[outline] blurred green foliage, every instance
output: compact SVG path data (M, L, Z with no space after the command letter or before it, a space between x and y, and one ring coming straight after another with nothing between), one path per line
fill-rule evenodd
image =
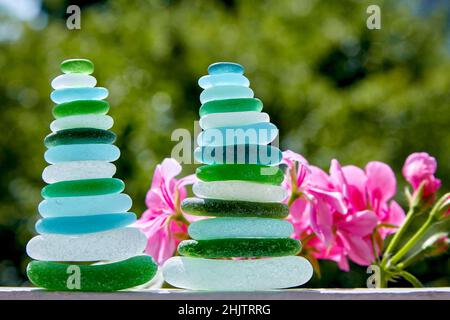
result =
M340 1L295 0L233 1L164 1L124 0L88 2L82 7L81 30L68 30L65 24L67 1L48 0L43 6L48 15L48 24L41 30L26 27L18 41L0 42L0 122L2 130L0 137L0 285L26 285L24 272L27 261L24 245L33 234L42 186L41 173L45 166L43 138L48 134L51 120L50 81L59 74L59 63L66 58L86 57L95 63L98 85L109 88L110 115L115 119L114 127L123 156L116 163L119 177L127 182L126 190L134 200L133 210L139 214L145 209L144 199L155 165L170 154L175 143L170 140L171 132L178 127L193 130L193 121L198 120L199 96L198 78L206 73L207 66L214 61L235 61L244 65L252 87L281 133L281 147L302 153L311 163L327 169L332 158L337 158L341 163L362 166L372 160L385 161L398 173L407 155L415 151L427 151L438 159L438 175L443 181L443 190L449 190L450 174L449 102L450 62L446 41L447 12L438 7L426 16L416 15L405 2L344 0ZM322 279L315 279L310 286L337 287L365 286L365 268L355 266L350 273L341 273L332 262L323 262ZM448 255L417 265L413 272L428 285L449 285L450 259ZM380 4L382 15L382 30L368 30L366 8L370 4ZM185 174L192 173L194 166L185 166ZM399 177L399 192L405 182Z

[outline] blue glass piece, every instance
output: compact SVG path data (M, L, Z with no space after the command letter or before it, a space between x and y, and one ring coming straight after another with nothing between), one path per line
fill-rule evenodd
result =
M87 87L82 88L67 88L54 90L51 94L50 97L52 101L58 104L78 100L101 100L105 99L108 95L108 89L101 87L92 87L94 88Z
M136 221L136 215L133 213L121 213L117 214L92 215L88 216L64 217L46 218L38 220L35 226L36 231L41 234L65 234L70 235L85 234L105 231L124 227L131 224Z
M206 164L250 164L273 165L279 165L282 159L282 151L276 147L268 145L233 145L235 146L217 147L197 147L194 152L194 157L196 161Z
M76 161L95 160L111 162L117 160L120 156L120 149L114 145L108 144L75 144L73 145L61 145L52 147L46 151L44 155L45 159L48 163L53 164L61 162Z
M119 194L111 194L95 196L71 197L50 198L43 201L39 204L38 210L41 216L45 218L71 216L84 216L127 212L132 207L132 199L126 194L121 193Z
M229 62L218 62L211 64L208 68L208 72L210 75L217 74L228 73L232 73L243 74L244 72L244 67L241 65L237 63Z
M270 143L278 136L278 129L274 124L267 122L258 123L242 126L225 127L213 128L202 131L197 138L197 142L199 146L209 146L213 147L220 146L241 145L245 144L254 145L265 145Z

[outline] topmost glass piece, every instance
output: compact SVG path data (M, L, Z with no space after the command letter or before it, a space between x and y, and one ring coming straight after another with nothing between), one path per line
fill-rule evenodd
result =
M237 63L229 62L219 62L211 64L208 68L208 72L210 75L217 74L230 73L243 74L244 72L244 67L241 65Z
M71 73L92 74L94 71L94 65L90 60L86 59L70 59L63 61L60 65L60 67L61 71L65 74Z

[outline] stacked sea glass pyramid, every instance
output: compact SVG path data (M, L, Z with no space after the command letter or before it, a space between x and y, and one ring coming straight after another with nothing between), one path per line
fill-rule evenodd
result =
M195 158L206 165L199 167L196 174L200 181L193 185L193 191L197 198L188 198L183 201L182 208L186 213L214 218L200 220L192 223L189 228L189 234L193 240L182 241L177 249L181 257L170 258L163 267L164 279L175 287L197 290L263 290L298 286L308 281L312 275L312 267L307 260L296 255L301 249L300 241L290 238L293 231L292 224L281 219L288 215L288 207L282 203L287 194L282 187L283 173L277 166L281 160L281 152L277 147L269 145L278 135L278 129L269 122L269 116L262 112L262 102L254 96L241 65L234 63L216 63L209 66L208 75L200 78L199 85L205 90L201 93L200 124L203 130L197 140L199 146L194 153Z
M129 288L145 283L152 279L156 272L157 266L151 257L142 254L146 244L146 237L137 229L128 226L136 220L135 214L127 212L131 207L132 202L130 197L122 192L125 186L122 180L113 178L117 168L111 163L119 158L120 150L113 144L116 137L114 133L108 130L113 126L113 119L105 114L109 111L109 103L103 100L109 95L107 89L96 86L96 78L90 75L95 70L91 61L83 59L65 60L61 65L61 70L64 74L57 77L52 81L52 86L55 90L51 93L51 100L56 103L53 113L56 120L51 123L52 133L46 137L44 143L48 149L45 154L45 159L50 165L45 168L42 177L48 185L42 189L43 200L38 207L42 218L36 224L36 231L41 234L31 239L27 246L27 254L34 260L28 265L27 272L30 281L37 286L53 290L98 291L111 291Z

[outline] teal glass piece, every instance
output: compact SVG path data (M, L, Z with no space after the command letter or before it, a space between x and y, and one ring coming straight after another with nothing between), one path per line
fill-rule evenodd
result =
M120 156L120 149L114 145L108 144L75 144L73 145L61 145L53 147L47 150L44 155L45 160L49 163L52 164L63 162L74 161L80 161L91 160L106 161L111 162L117 160Z
M127 212L132 207L132 199L126 194L121 193L119 194L111 194L95 196L68 197L54 198L46 199L39 204L38 208L40 215L44 218L74 216L84 216Z
M291 236L295 230L290 222L282 220L265 218L234 218L226 217L224 218L216 218L199 220L191 223L188 229L189 234L193 239L198 240L226 239L227 238L286 238Z
M172 286L185 289L198 290L235 291L247 291L266 290L296 287L306 283L313 276L313 269L308 260L302 257L294 256L281 257L247 260L231 260L209 259L186 257L173 257L166 261L163 267L163 278Z
M85 87L83 88L67 88L54 90L51 94L50 97L52 101L58 104L78 100L102 100L106 98L109 94L107 89L102 87Z
M266 145L272 142L278 136L278 129L274 124L267 122L263 122L259 123L247 125L213 128L202 131L197 138L197 142L200 147L205 146L216 147L247 144L252 145Z
M244 76L240 74L232 73L226 73L224 74L220 74L208 75L204 76L199 79L198 83L201 88L205 89L216 86L230 85L239 86L249 87L250 83L248 79Z
M213 147L209 146L205 147L197 147L194 152L194 158L199 162L206 164L248 164L271 165L277 165L281 163L282 157L282 151L276 147L268 145L233 145L235 146L217 147Z
M42 197L46 199L50 198L67 197L71 197L92 196L119 193L124 190L125 186L124 182L122 180L115 178L104 178L102 179L94 179L72 180L63 181L47 185L42 189L41 193Z
M225 86L217 86L213 87L203 90L200 96L200 103L204 104L210 101L227 99L248 98L253 98L254 94L252 89L248 87L231 85Z
M127 226L136 221L136 215L133 213L121 213L117 214L113 214L93 215L72 217L68 217L46 218L38 220L35 226L36 231L40 234L61 234L72 235L93 233L115 229Z
M199 112L200 118L210 114L224 113L228 113L243 112L248 111L261 112L263 108L263 104L261 100L257 98L236 98L238 99L233 99L217 100L211 101L204 104L200 107Z
M208 73L211 75L227 73L231 73L242 74L244 73L244 67L241 65L237 63L229 62L217 62L210 65L209 65L208 69Z

